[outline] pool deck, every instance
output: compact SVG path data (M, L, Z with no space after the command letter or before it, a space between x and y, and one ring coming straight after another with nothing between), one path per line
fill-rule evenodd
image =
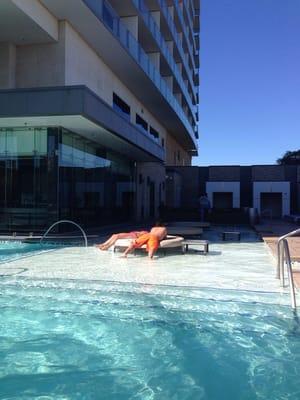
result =
M269 248L275 259L277 256L277 242L280 237L292 231L300 228L300 226L296 224L280 220L273 221L265 221L261 224L255 225L255 229L261 236L263 240ZM296 263L300 263L300 237L292 237L288 239L288 240L291 257L292 261ZM296 284L299 289L300 287L300 268L293 270L294 279Z
M162 285L182 287L208 288L256 293L277 293L276 298L279 303L290 302L284 294L288 293L288 288L281 288L278 281L275 277L276 259L274 258L277 237L296 228L290 224L271 226L264 224L256 227L256 233L252 228L240 226L241 240L221 241L224 226L216 226L212 229L205 232L205 238L210 242L209 253L204 256L201 248L196 245L185 254L171 252L166 255L159 253L155 256L155 260L149 260L144 253L132 254L126 259L120 258L121 254L110 251L102 252L92 245L87 248L80 246L51 249L13 260L2 262L0 266L0 277L14 279L18 277L42 280L89 282L103 281L149 285ZM98 242L110 234L99 229L87 234L98 234L98 240L89 242L89 244ZM293 257L300 254L298 247L300 238L296 238L296 243L292 251ZM299 272L295 271L295 279L300 289L300 267ZM263 237L265 243L257 241L257 232ZM270 250L266 253L266 244ZM237 228L232 226L230 230Z

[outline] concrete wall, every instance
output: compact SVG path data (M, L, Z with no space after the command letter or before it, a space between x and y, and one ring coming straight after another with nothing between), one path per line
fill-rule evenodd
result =
M45 32L54 40L58 40L58 21L38 0L11 0L23 13L35 22L38 26L42 27Z
M209 181L240 181L240 167L238 166L213 166L209 167Z
M15 87L16 69L16 48L14 44L8 43L0 43L0 88L5 89L10 89Z
M66 66L65 71L66 77L65 81L66 85L71 85L84 84L110 105L113 105L113 94L114 92L131 107L131 121L134 125L137 112L150 125L159 132L161 138L165 140L167 132L163 126L144 106L128 89L117 77L95 52L67 22L66 25Z
M252 180L255 181L284 181L285 179L285 168L284 166L274 165L261 165L257 166L253 166L252 169Z
M178 208L182 207L182 202L181 202L183 195L182 197L183 191L183 180L181 174L179 173L175 170L169 170L166 177L166 205L169 207L174 208Z
M165 168L163 164L155 163L137 163L136 176L137 183L136 204L136 219L139 221L150 218L150 184L153 183L154 187L155 194L154 196L155 200L154 209L154 218L159 218L159 207L161 202L165 204Z
M168 135L167 133L165 149L166 147L166 165L175 166L190 166L191 162L191 157L173 138L169 133Z
M59 25L59 36L58 41L53 43L17 46L16 88L19 88L58 86L63 86L65 83L65 66L66 36L65 23L61 22Z

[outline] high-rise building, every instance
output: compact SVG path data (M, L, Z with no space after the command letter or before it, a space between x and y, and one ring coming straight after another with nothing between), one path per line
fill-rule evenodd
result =
M199 51L199 0L2 0L0 4L0 229L8 231L42 230L59 219L68 218L85 225L97 225L130 219L155 218L165 200L165 165L190 165L192 155L197 153L198 123Z

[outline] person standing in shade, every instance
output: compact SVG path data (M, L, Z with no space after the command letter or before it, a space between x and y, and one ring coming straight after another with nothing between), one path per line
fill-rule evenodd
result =
M200 221L203 223L211 207L211 205L206 192L204 194L200 196L199 200L200 212Z

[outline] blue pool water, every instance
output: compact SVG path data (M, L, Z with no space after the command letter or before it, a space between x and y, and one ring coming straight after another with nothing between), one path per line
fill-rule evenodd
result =
M20 241L0 241L0 263L14 260L23 257L29 256L40 253L47 250L55 248L56 246L49 244L42 244L42 246L38 243L24 243Z
M275 294L209 289L205 289L97 282L3 278L0 282L0 399L85 399L198 400L253 400L300 399L300 333L299 324L289 307L275 305Z

